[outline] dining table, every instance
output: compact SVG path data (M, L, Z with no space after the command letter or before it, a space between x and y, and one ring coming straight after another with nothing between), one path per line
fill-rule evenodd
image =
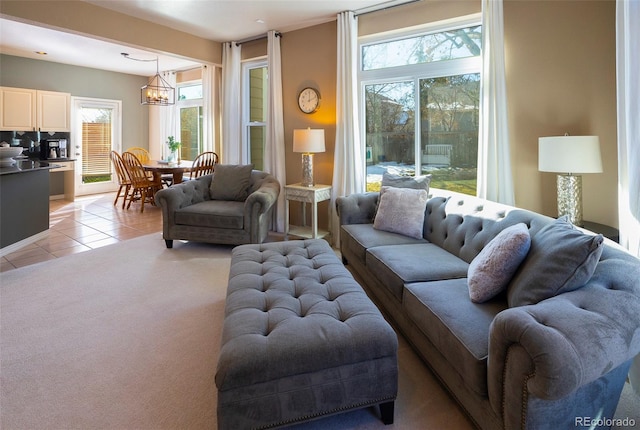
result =
M142 163L144 170L152 173L155 180L159 182L163 174L171 174L173 179L173 184L177 184L182 182L184 173L192 170L193 161L187 160L181 160L178 162L169 162L161 160L149 160Z

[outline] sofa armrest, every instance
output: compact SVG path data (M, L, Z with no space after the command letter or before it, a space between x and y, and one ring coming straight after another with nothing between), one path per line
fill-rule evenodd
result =
M530 393L538 398L546 400L556 400L568 395L584 385L596 380L631 359L640 352L640 265L637 259L620 251L612 251L606 248L591 280L583 288L556 296L533 305L507 309L496 316L490 328L488 370L489 396L494 409L499 412L510 397L521 403L523 393Z
M269 175L263 180L258 189L251 193L245 201L244 206L245 229L249 231L252 243L260 243L260 238L266 225L268 225L268 220L264 220L265 217L276 203L280 193L280 184L275 177Z
M347 196L338 197L336 200L336 209L340 221L340 225L359 224L364 224L373 223L379 198L379 192L369 192L367 193L358 193Z
M176 184L171 187L160 190L155 195L155 201L161 208L163 212L163 224L168 223L173 224L174 212L178 209L209 199L209 190L211 182L211 175L206 175L196 179Z

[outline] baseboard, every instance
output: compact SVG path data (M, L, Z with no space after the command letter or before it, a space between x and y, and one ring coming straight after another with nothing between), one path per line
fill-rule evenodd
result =
M50 231L46 230L29 237L0 249L0 257L7 255L20 249L28 245L46 237Z

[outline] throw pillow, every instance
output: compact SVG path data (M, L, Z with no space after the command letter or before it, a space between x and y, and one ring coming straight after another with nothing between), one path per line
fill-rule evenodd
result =
M494 297L505 289L516 271L529 252L531 240L528 228L524 223L519 223L506 228L493 238L470 263L468 270L468 283L470 299L475 303L482 303Z
M244 201L248 196L248 192L250 184L251 173L253 169L253 165L224 165L218 164L215 168L210 188L210 195L212 200Z
M423 238L423 226L425 215L425 209L428 198L427 191L420 189L385 187L381 187L379 205L373 224L374 229L392 232L419 239Z
M577 289L586 284L592 275L603 251L603 236L586 234L575 228L566 218L562 217L541 229L538 233L532 236L531 248L527 257L515 275L508 288L508 303L510 307L534 304L559 294Z
M428 194L431 179L431 175L417 176L403 176L389 173L385 172L383 175L381 186L390 186L394 187L401 188L424 189Z
M409 188L412 189L423 189L428 193L431 179L431 175L417 176L403 176L386 172L384 172L382 180L381 187ZM379 199L374 212L374 218L379 208Z

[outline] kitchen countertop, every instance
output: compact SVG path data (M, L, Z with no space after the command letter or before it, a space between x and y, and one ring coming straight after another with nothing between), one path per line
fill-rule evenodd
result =
M43 170L47 170L59 167L59 165L56 165L54 161L38 160L28 158L16 160L16 163L10 166L0 166L0 175L14 174L25 173L33 171ZM60 159L59 162L66 161L74 161L69 159Z

